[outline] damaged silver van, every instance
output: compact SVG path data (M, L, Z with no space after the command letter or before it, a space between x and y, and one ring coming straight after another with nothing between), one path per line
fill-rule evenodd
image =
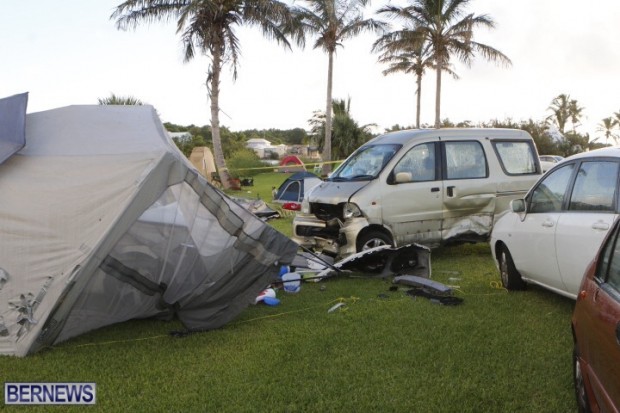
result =
M507 209L511 199L522 197L541 175L541 168L536 148L531 136L526 131L507 129L468 129L453 129L403 130L378 136L360 147L337 168L326 181L315 187L304 199L301 210L293 220L293 240L305 247L342 257L370 248L387 244L399 246L415 242L432 247L450 243L487 241L497 214Z

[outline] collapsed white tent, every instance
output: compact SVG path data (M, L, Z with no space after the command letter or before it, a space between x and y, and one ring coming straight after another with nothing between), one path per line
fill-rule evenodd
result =
M189 330L206 330L220 327L236 317L278 273L280 265L291 264L297 249L295 244L207 183L173 144L152 106L72 106L26 115L26 146L0 165L0 354L23 356L93 329L135 318L177 316Z

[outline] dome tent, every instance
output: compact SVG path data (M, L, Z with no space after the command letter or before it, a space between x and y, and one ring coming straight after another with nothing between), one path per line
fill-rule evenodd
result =
M323 181L318 176L310 172L303 171L295 173L286 179L279 187L274 197L273 201L279 203L288 203L290 202L301 203L305 194Z
M26 115L26 146L0 165L1 217L0 236L0 354L23 356L96 328L136 318L176 316L190 330L206 330L220 327L232 320L271 282L277 278L280 265L291 263L298 248L295 244L206 182L170 140L152 106L104 106L94 105L65 107ZM0 123L0 139L9 127Z

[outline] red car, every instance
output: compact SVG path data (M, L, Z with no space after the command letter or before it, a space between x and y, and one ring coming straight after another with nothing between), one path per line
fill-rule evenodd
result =
M596 257L587 269L579 291L572 319L574 346L573 367L576 396L580 412L620 412L620 235L620 221L616 221L615 225L606 238Z

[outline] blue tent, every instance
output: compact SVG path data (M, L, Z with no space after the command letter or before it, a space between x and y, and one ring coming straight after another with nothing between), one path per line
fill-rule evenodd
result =
M323 181L318 176L310 172L304 171L302 172L298 172L292 175L283 182L278 189L273 201L279 203L295 202L300 203L307 192Z

